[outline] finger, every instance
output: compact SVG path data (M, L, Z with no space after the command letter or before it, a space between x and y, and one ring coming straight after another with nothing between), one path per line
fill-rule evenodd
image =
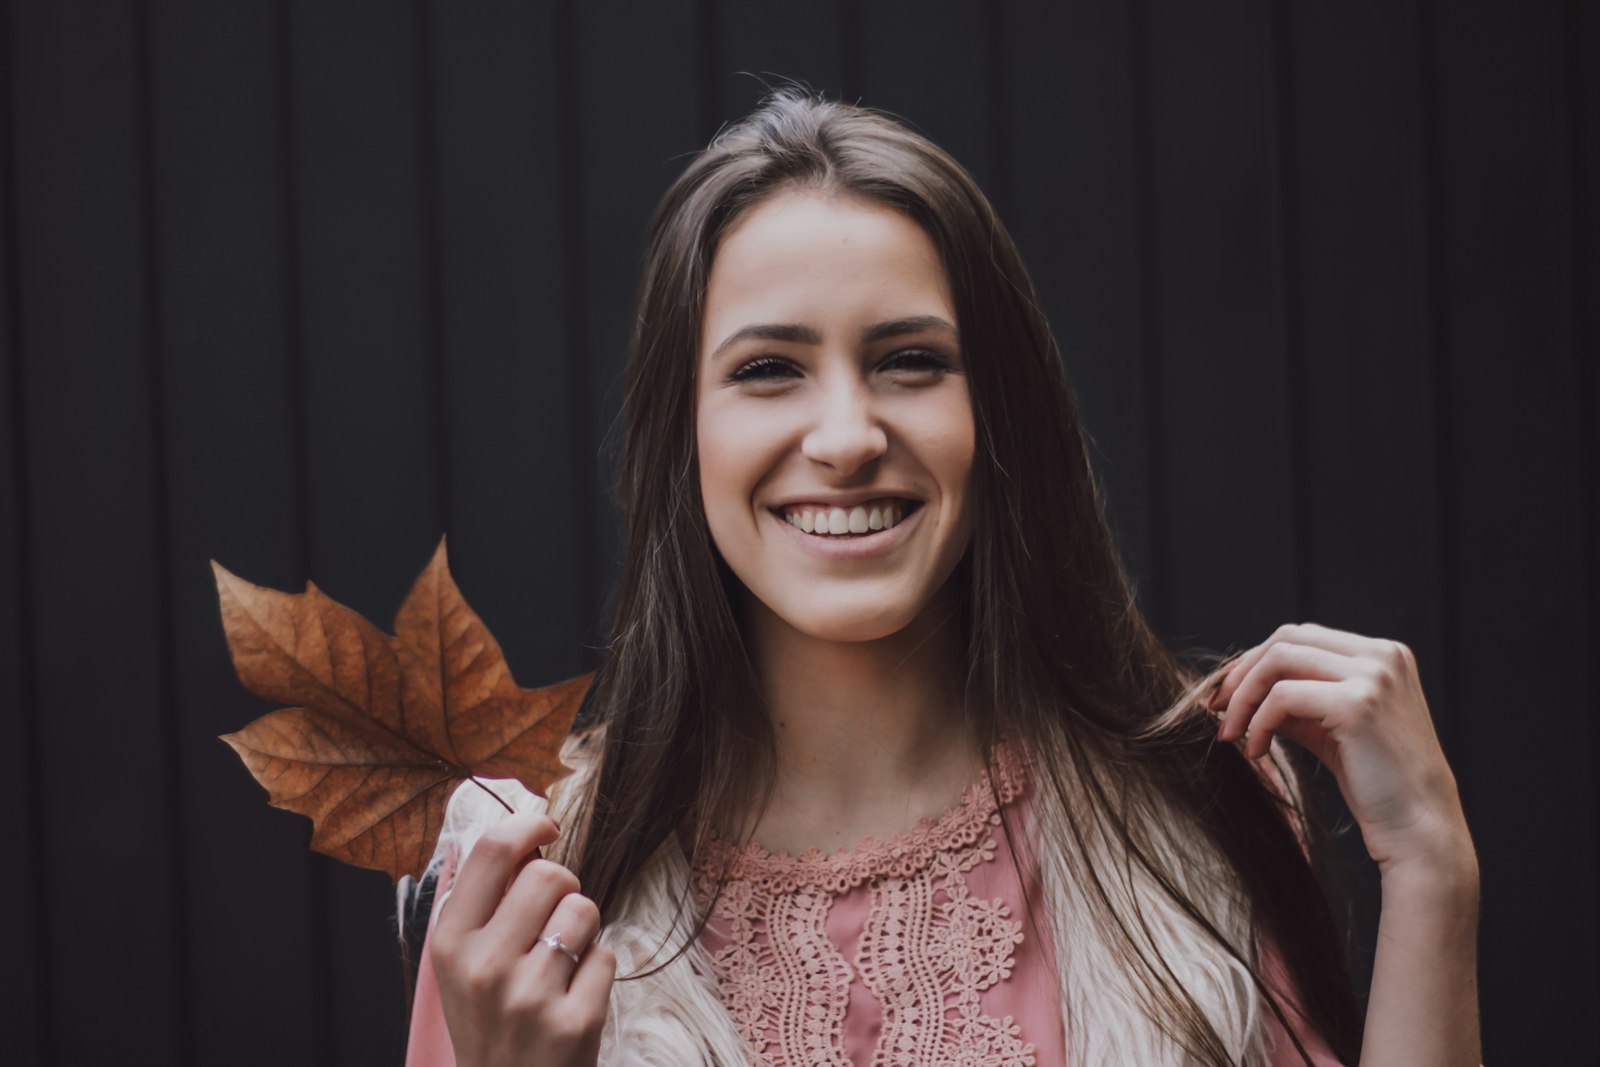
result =
M1242 654L1229 670L1208 701L1206 706L1214 711L1225 706L1244 677L1274 645L1284 642L1318 648L1352 657L1371 654L1392 643L1326 627L1313 623L1281 625L1267 640Z
M1234 688L1218 731L1218 740L1229 741L1243 736L1259 706L1276 684L1289 679L1304 680L1339 681L1351 675L1356 668L1356 662L1349 657L1323 649L1280 641L1267 648Z
M564 897L551 914L537 941L532 945L527 958L533 973L547 980L553 979L565 988L597 935L600 927L599 911L593 900L573 892ZM544 939L559 934L563 944L580 958L576 963L560 950L546 943Z
M486 832L471 850L452 888L447 907L442 908L436 927L449 934L478 929L485 925L494 913L519 865L538 847L552 843L560 835L556 825L548 816L525 813L507 817Z
M1249 759L1258 759L1269 751L1273 736L1280 734L1299 743L1307 736L1301 726L1314 724L1318 727L1339 706L1340 696L1337 683L1324 680L1289 679L1277 682L1259 706L1250 721L1242 752Z
M571 979L568 995L570 1001L580 1010L597 1014L603 1019L616 972L616 958L614 952L605 944L593 944L583 956Z
M494 944L502 946L507 952L518 955L525 954L546 931L552 913L563 899L579 891L579 881L567 867L540 858L529 863L519 872L497 907L494 915L484 926L485 936Z
M1223 685L1242 656L1243 652L1232 654L1209 670L1207 674L1209 680L1204 687L1209 690L1206 700L1206 704L1209 709L1215 712L1220 705L1216 703L1216 699Z

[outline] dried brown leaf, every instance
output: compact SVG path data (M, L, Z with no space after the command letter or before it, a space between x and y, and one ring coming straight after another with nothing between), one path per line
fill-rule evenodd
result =
M545 688L523 689L514 682L498 642L466 603L448 571L444 540L397 613L393 638L309 583L304 594L288 594L250 584L213 562L224 627L237 674L247 689L270 700L295 705L264 716L223 738L268 792L271 804L312 818L312 848L353 865L384 870L394 878L420 876L436 845L449 797L465 780L512 777L540 795L568 772L558 755L593 675L586 675Z

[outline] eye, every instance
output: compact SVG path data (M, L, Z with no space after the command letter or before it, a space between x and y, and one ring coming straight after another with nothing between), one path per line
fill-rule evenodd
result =
M911 349L897 352L884 361L881 367L888 370L902 370L920 374L941 373L953 369L951 362L938 353L931 350Z
M752 360L736 369L730 376L730 380L735 382L756 381L797 376L799 371L790 361L778 357L764 356Z

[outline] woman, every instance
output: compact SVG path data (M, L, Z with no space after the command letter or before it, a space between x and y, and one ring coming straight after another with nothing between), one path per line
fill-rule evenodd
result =
M1290 626L1202 678L1165 650L1139 613L1109 533L1063 364L1013 244L972 180L936 146L874 112L782 90L698 156L663 198L651 227L629 360L619 495L628 533L613 639L567 759L579 770L552 790L549 818L536 797L490 828L461 790L437 860L440 887L414 1011L411 1062L479 1064L987 1064L1478 1063L1475 980L1476 862L1455 789L1405 646L1311 625ZM1278 733L1307 747L1332 770L1382 872L1384 897L1370 1009L1361 1028L1331 921L1305 853L1307 833L1292 767L1273 752Z

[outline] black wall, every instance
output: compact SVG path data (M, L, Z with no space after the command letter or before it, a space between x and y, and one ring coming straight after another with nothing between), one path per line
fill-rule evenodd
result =
M310 579L383 625L445 531L459 583L531 686L592 665L617 552L602 449L612 423L644 223L656 197L694 151L760 96L754 72L772 72L905 115L966 163L1000 207L1033 270L1080 391L1118 528L1151 617L1177 647L1243 647L1301 619L1401 639L1414 647L1480 850L1483 873L1482 987L1488 1062L1563 1062L1585 1047L1600 989L1596 926L1600 551L1596 258L1600 223L1600 6L1532 0L1228 2L531 2L448 0L258 3L13 0L3 19L0 131L0 836L12 865L0 880L9 929L0 977L0 1046L15 1063L373 1064L398 1062L404 1016L387 878L310 855L306 820L273 810L217 736L271 709L238 686L225 653L207 559L284 590ZM1357 899L1356 938L1370 940L1370 869Z

